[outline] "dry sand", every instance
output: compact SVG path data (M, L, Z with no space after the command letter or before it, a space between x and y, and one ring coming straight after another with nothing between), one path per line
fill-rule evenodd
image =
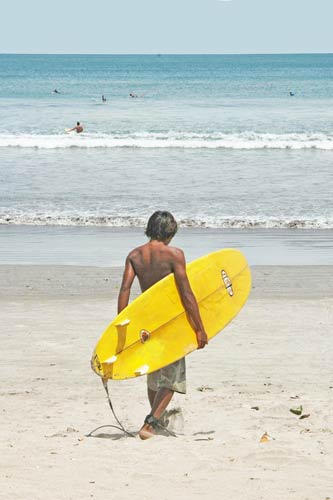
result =
M1 365L0 370L1 419L0 500L71 500L140 498L146 500L184 498L239 500L333 500L333 373L332 327L333 275L331 267L254 267L254 289L249 301L238 317L202 351L193 353L187 358L188 392L186 396L176 395L170 407L181 406L184 418L183 433L176 438L159 436L145 442L124 435L114 428L100 429L93 438L85 435L98 426L114 423L101 382L89 369L90 356L99 335L114 315L121 270L82 267L0 266ZM144 376L134 380L109 383L113 403L120 419L130 431L137 432L148 410ZM307 418L300 419L289 410L301 405ZM270 436L266 442L259 442L265 432Z

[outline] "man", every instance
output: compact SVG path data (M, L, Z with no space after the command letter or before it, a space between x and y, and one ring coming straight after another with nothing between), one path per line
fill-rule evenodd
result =
M74 131L78 132L76 133L81 133L83 132L83 128L81 124L79 123L81 122L77 122L76 126L70 129L66 130L67 133Z
M203 348L208 342L206 333L200 315L198 306L194 295L191 289L186 272L184 252L177 248L168 245L177 231L177 224L171 213L164 211L157 211L149 219L145 233L150 238L149 242L131 251L127 257L121 286L118 299L118 314L128 305L131 287L135 277L137 275L142 292L146 290L166 276L173 273L180 297L192 327L196 334L199 349ZM153 437L159 424L159 420L162 416L173 396L174 392L186 394L185 362L184 358L147 376L148 394L151 410L144 423L139 433L140 439L147 439Z

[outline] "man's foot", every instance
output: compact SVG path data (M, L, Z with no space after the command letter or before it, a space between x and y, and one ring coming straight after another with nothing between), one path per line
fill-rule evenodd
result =
M143 440L145 440L151 438L155 436L154 428L149 424L145 423L139 432L139 437Z
M139 430L139 435L141 439L148 439L155 436L156 432L155 432L158 427L160 426L159 421L156 417L151 414L150 414L146 416L143 427Z

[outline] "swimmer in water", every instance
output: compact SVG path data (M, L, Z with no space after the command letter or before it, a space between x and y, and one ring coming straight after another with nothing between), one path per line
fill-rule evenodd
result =
M107 100L105 96L103 94L102 96L102 102L106 102Z
M61 93L56 89L55 88L52 92L52 93L59 94Z
M77 122L76 126L70 129L66 130L67 133L74 131L78 132L76 133L81 133L83 132L83 128L81 124L79 123L81 122Z
M131 93L128 95L133 98L137 98L139 96L137 94Z

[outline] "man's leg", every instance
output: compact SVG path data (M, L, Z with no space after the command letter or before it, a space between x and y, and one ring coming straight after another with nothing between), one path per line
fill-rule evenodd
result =
M155 395L154 399L151 400L155 391L148 389L148 395L151 406L151 415L155 417L156 419L160 419L162 415L166 409L173 396L174 393L175 392L162 386ZM155 433L153 428L149 423L145 423L141 429L139 435L141 439L147 439L153 437Z
M147 381L148 383L148 397L151 408L151 412L150 414L158 420L161 418L174 394L175 390L181 393L186 393L186 377L185 360L184 358L171 364L153 373L148 375ZM138 434L143 439L147 439L154 436L154 430L152 425L145 423Z
M152 408L151 413L155 418L160 419L172 398L174 393L175 392L165 387L161 387L158 391L154 400Z
M153 405L155 398L157 394L157 391L155 391L151 389L148 386L147 390L148 388L148 397L151 409L153 406Z

